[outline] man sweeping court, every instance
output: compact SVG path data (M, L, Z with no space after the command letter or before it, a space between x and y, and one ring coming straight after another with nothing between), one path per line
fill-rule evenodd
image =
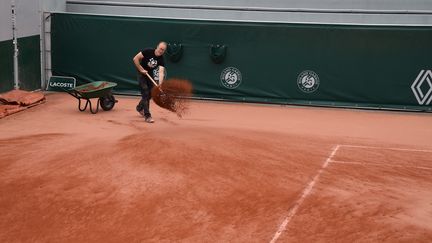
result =
M147 74L151 76L154 80L160 84L164 81L165 68L165 64L163 56L167 48L167 43L162 41L158 43L157 48L147 48L137 53L133 59L133 61L138 72L138 78L139 86L141 94L141 99L139 103L136 108L139 113L144 117L146 122L150 123L154 122L150 112L150 107L151 91L154 86L153 82L150 79Z

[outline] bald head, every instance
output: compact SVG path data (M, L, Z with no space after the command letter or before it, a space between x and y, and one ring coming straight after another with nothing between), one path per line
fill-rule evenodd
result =
M162 56L166 50L167 48L167 43L163 41L160 41L155 50L155 55L158 56Z

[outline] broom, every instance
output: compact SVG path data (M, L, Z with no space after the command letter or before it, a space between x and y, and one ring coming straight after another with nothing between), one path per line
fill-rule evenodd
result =
M168 79L159 86L147 72L146 74L156 87L152 89L151 94L153 101L159 106L172 112L176 113L178 117L182 117L187 112L188 108L188 100L192 95L192 91L193 87L189 81L184 79Z

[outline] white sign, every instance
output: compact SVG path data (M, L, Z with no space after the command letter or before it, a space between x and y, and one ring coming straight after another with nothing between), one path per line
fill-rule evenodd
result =
M432 99L432 70L421 70L416 79L411 86L411 88L417 100L420 105L428 105L431 103ZM425 91L426 90L425 94L423 91Z
M319 76L313 71L309 70L305 70L299 74L297 80L297 84L300 90L306 93L310 93L315 92L318 88L320 83Z
M229 89L234 89L238 87L241 83L242 79L241 71L234 67L227 67L221 72L220 79L223 86Z
M76 80L74 77L60 76L51 76L48 85L48 90L51 91L62 91L70 89L75 88L76 84Z

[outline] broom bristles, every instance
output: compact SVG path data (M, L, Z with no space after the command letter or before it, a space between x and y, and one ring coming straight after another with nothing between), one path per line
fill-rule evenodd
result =
M177 114L177 116L182 117L188 110L188 103L189 99L192 95L192 91L193 89L192 85L188 80L182 79L172 78L174 79L168 79L161 84L159 89L158 87L154 87L151 92L152 99L157 105L161 107Z

